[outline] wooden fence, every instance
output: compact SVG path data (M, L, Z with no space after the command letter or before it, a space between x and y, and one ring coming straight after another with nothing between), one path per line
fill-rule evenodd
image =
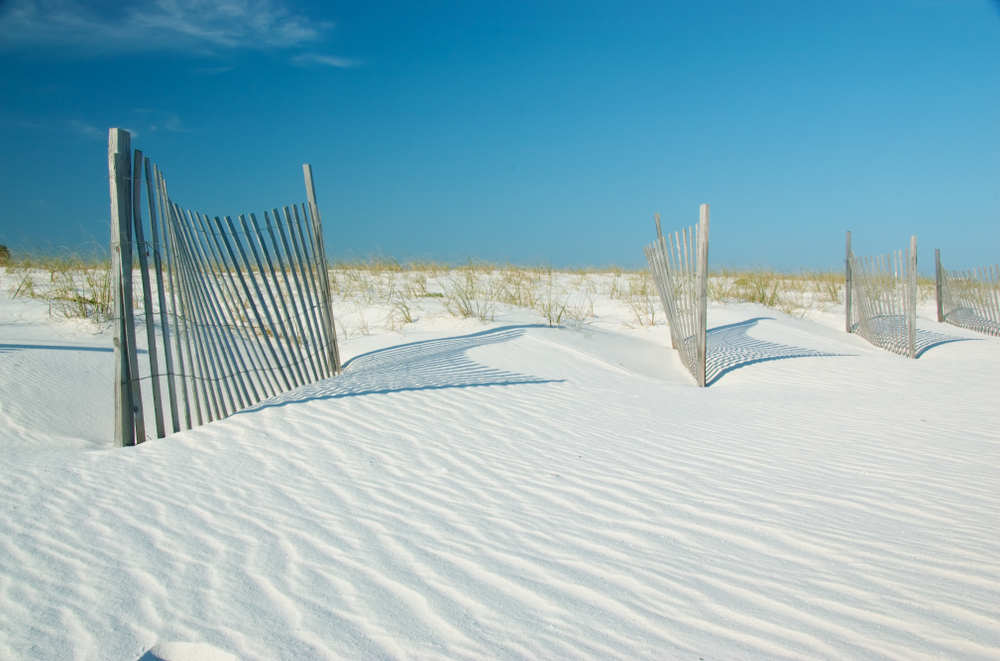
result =
M947 323L975 331L1000 337L1000 264L970 270L950 271L942 267L939 250L935 250L935 260L937 311L938 321Z
M911 237L910 249L872 257L856 257L851 248L851 234L847 232L846 298L846 331L859 334L871 344L906 357L917 358L916 327L917 269L917 251L916 236Z
M706 386L706 367L709 205L703 204L700 208L700 221L698 226L692 226L665 237L662 233L659 214L655 215L657 242L645 247L645 254L664 309L668 318L673 346L679 353L683 362L693 375L698 385L702 387Z
M321 222L309 164L304 166L308 203L264 212L262 222L255 215L218 218L184 210L170 199L163 174L138 150L132 151L129 132L112 128L109 137L112 269L114 293L115 405L115 445L129 446L150 438L144 397L151 396L156 438L223 418L282 392L341 373L335 330ZM133 282L137 266L142 285Z

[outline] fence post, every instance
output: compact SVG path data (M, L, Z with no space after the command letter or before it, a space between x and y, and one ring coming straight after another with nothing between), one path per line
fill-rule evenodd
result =
M937 318L938 322L944 322L943 305L942 291L943 287L943 278L940 254L940 249L935 249L935 286L936 296Z
M115 354L115 425L113 442L115 446L130 446L145 439L135 340L132 292L132 197L130 132L112 127L109 132L108 152L111 205L112 283L114 295L114 334L113 339Z
M845 304L846 332L853 333L852 314L852 305L853 301L852 296L852 267L851 263L852 255L851 232L847 230L846 237L846 258L845 281Z
M916 310L917 288L917 238L915 235L911 237L911 243L909 252L908 277L909 304L907 312L908 316L909 346L909 358L916 358Z
M697 278L696 283L697 287L698 307L697 316L698 322L696 334L697 352L697 372L696 379L700 387L706 387L707 324L708 255L709 239L709 204L702 204L700 208L699 241L698 247Z
M317 204L313 178L311 164L304 164L303 169L310 214L312 218L313 234L320 262L322 294L324 303L322 308L324 320L329 336L327 349L329 353L329 363L333 368L334 375L339 375L341 371L341 364L336 336L336 329L332 311L331 293L329 278L329 266L326 258L320 213Z

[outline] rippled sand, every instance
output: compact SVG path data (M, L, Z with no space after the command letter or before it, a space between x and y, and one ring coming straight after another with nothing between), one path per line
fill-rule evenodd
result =
M411 333L358 338L341 345L351 360L343 376L294 391L216 423L127 449L110 448L110 340L43 320L28 324L5 304L0 343L0 659L324 659L328 658L997 659L1000 646L1000 340L921 319L921 328L954 341L935 344L916 361L888 354L838 330L839 317L804 322L754 305L711 309L713 384L698 390L670 348L666 329L548 328L509 318L490 325L439 320Z

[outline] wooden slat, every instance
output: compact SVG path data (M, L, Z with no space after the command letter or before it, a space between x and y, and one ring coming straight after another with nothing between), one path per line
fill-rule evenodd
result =
M188 211L195 224L194 242L195 253L204 267L205 300L212 322L217 344L222 350L221 358L225 363L222 379L225 386L236 393L238 404L234 403L234 412L262 400L255 386L253 371L246 365L246 358L252 359L253 350L247 335L257 336L255 330L246 331L240 318L244 302L239 299L239 291L232 277L232 270L240 274L238 265L229 266L221 252L217 255L213 247L224 237L218 217L214 219L216 227L212 225L211 217ZM219 234L214 233L218 226Z
M301 267L306 298L309 303L310 318L312 322L312 344L311 353L314 357L315 373L315 380L317 381L330 375L331 367L328 363L328 355L324 338L324 331L325 323L323 311L322 296L315 273L314 267L315 259L308 249L307 233L304 228L305 222L300 218L297 206L291 206L295 222L289 227L293 240L293 244L299 257Z
M218 375L214 373L214 363L209 364L210 345L205 334L206 320L203 315L195 289L195 283L198 277L186 236L188 229L184 211L174 202L174 240L177 250L181 287L184 303L184 312L194 349L192 353L193 365L192 378L201 390L207 422L224 417L223 410L224 403L220 406L221 393L217 387Z
M175 381L169 317L167 305L164 278L164 247L161 243L158 225L159 223L157 209L156 197L154 193L154 177L149 158L144 158L144 165L150 221L151 237L158 298L161 334L163 338L163 349L166 373L166 379L171 416L172 431L176 433L180 431L179 414Z
M265 211L265 219L272 245L275 250L276 260L280 266L287 293L287 300L290 304L293 320L298 329L299 337L304 342L308 336L303 320L304 310L300 314L295 301L302 301L301 291L294 266L293 257L290 252L288 242L280 218L279 211L275 207L272 211L274 218L273 225L267 221L268 217ZM306 362L304 359L301 367L305 377L306 369ZM298 298L293 290L293 281L299 293ZM286 262L293 277L289 278L286 268ZM281 243L279 244L275 234L277 228Z
M226 285L220 273L227 268L225 264L216 264L214 269L205 249L212 244L212 231L207 216L203 219L200 214L186 211L190 222L188 235L193 256L201 266L201 277L197 284L201 303L207 316L209 333L218 367L218 382L231 403L231 412L239 411L260 399L255 390L252 396L247 385L249 378L234 328L238 322L231 316L233 306L226 305Z
M253 227L252 233L244 215L239 215L241 225L248 238L248 244L263 281L269 304L263 306L268 313L268 323L276 326L275 337L288 346L288 352L292 354L289 365L279 366L280 374L288 389L292 388L291 383L306 383L300 368L303 357L298 343L293 341L293 337L285 326L284 319L289 317L287 307L280 293L280 284L262 233L255 215L251 212L250 217ZM258 245L266 258L268 270L266 271L262 262ZM273 310L273 322L270 314ZM270 286L273 279L274 287ZM269 272L271 277L266 277Z
M318 332L315 316L315 308L311 296L302 255L297 237L296 221L292 217L288 206L283 207L283 213L291 245L291 252L286 249L286 254L289 254L290 266L298 293L299 300L303 302L303 314L306 332L304 339L309 347L307 354L307 364L312 370L314 380L319 380L322 376L314 349ZM280 227L278 232L284 232Z
M154 415L157 438L164 438L165 430L160 388L158 352L155 327L156 323L153 306L147 251L148 247L145 240L141 211L141 178L143 159L141 150L134 150L133 180L133 219L143 292L143 307L145 318L151 384L154 408Z
M277 364L283 366L288 365L290 361L284 349L283 343L279 341L278 328L274 323L266 306L260 306L264 311L264 315L267 319L266 325L254 300L241 270L237 270L241 284L251 305L251 309L261 328L269 328L277 342L272 342L270 336L265 335L267 346ZM223 234L222 238L226 248L234 264L237 263L236 256L227 237ZM236 240L237 247L248 272L250 271L250 263L241 244ZM264 300L256 280L251 274L251 281L260 301ZM231 231L235 235L236 231L231 218L227 216L226 221ZM274 347L276 343L281 354L280 359ZM222 226L220 220L215 218L221 231ZM286 379L286 387L291 388ZM284 375L284 368L280 372Z
M237 370L229 362L230 354L226 345L221 322L217 316L208 285L208 265L198 258L198 240L196 225L192 212L186 209L187 222L182 225L188 251L192 258L192 264L196 267L192 270L191 285L194 306L200 319L199 329L203 335L204 351L210 374L209 384L216 394L220 406L219 417L227 417L242 407L237 402L239 395L234 393L228 376Z
M185 418L186 430L202 424L201 404L194 378L194 359L189 322L185 314L185 305L181 283L180 258L177 253L176 230L177 219L175 210L169 198L165 179L158 170L157 181L161 206L162 232L167 259L167 275L170 282L171 304L171 313L174 324L174 334L177 354L182 397L185 409ZM196 411L193 419L191 414L192 410Z
M300 226L300 236L317 305L316 312L319 324L319 332L317 350L323 370L322 378L333 376L335 371L331 339L335 340L335 334L330 335L332 314L329 301L329 273L323 266L325 262L318 248L314 233L316 229L306 205L301 204L302 222Z
M257 392L253 380L255 376L268 397L276 393L275 383L270 380L272 367L266 356L260 336L257 332L251 330L248 334L253 335L253 342L242 334L238 335L248 358L254 366L252 369L245 364L242 352L237 349L237 355L240 359L241 369L246 373L247 379L251 386L253 402L260 401L261 397ZM206 239L204 243L208 248L208 254L202 254L201 258L208 264L214 263L215 267L209 267L209 271L225 272L225 277L228 287L217 276L216 280L219 287L229 292L230 299L234 300L238 299L240 290L231 272L239 267L229 268L225 260L220 234L210 233L199 215L195 214L206 233ZM221 306L227 323L234 327L241 326L237 317L237 311L229 305ZM266 329L262 328L262 332L266 335Z

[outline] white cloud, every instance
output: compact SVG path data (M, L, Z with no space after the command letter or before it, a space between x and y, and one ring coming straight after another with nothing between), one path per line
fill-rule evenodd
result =
M266 49L292 47L316 41L329 24L312 22L308 17L293 13L278 0L140 0L136 2L86 2L79 0L9 0L0 6L0 49L48 47L96 52L153 50L212 51L239 49Z
M293 63L301 66L316 65L330 66L341 68L352 68L360 65L363 61L340 57L315 54L302 54L291 59Z

